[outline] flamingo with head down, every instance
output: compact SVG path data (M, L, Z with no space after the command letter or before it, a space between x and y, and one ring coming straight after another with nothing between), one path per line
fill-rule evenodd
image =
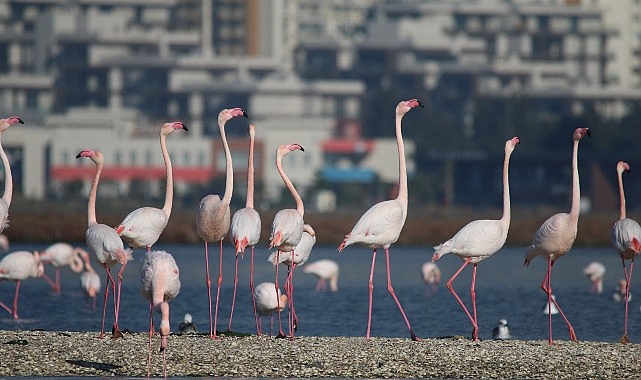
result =
M40 261L44 264L48 264L54 267L55 271L55 280L51 280L45 272L43 277L49 284L52 287L54 294L60 294L61 290L60 279L60 272L62 267L68 266L71 271L75 273L79 273L83 271L84 256L88 257L88 253L83 249L79 247L74 247L66 242L59 242L51 245L40 253Z

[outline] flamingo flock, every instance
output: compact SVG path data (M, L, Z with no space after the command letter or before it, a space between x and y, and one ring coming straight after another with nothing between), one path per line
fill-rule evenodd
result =
M254 205L254 149L256 129L252 123L247 126L249 141L247 169L247 189L245 206L232 214L230 207L234 187L232 157L225 133L226 122L238 117L249 117L241 107L220 110L218 124L226 161L226 179L224 193L205 195L195 209L195 231L204 244L204 277L208 296L209 338L218 339L220 335L217 330L220 293L223 282L223 242L228 235L232 243L235 262L231 308L227 330L231 331L236 304L239 264L246 250L250 249L250 288L257 335L263 335L262 317L278 315L278 336L294 340L299 323L294 301L294 273L297 266L303 266L303 272L314 275L318 280L315 292L338 291L339 264L333 260L318 260L307 263L316 242L316 231L305 219L304 200L283 167L283 157L297 151L306 152L298 143L282 144L277 148L275 158L277 170L295 205L276 212L267 245L272 252L266 260L274 266L275 280L254 286L254 249L260 243L261 217ZM66 267L80 275L81 288L94 307L102 282L90 262L98 263L105 271L101 328L99 338L104 338L107 303L113 302L112 340L121 337L119 318L123 275L135 249L145 249L140 275L140 289L149 306L148 376L150 374L153 336L159 334L165 376L167 363L165 355L170 334L169 303L180 293L180 269L173 255L166 251L151 249L161 238L170 218L173 200L173 177L171 161L167 146L167 136L179 130L188 131L188 127L180 121L163 123L160 129L160 147L166 171L165 204L160 208L145 206L132 211L116 227L99 223L96 214L96 198L105 157L99 150L83 149L76 158L89 158L96 166L87 203L86 249L59 242L39 252L18 251L7 254L0 261L0 279L16 281L13 304L0 303L0 307L17 319L20 283L30 278L44 277L55 294L61 294L60 269ZM511 220L509 177L509 159L521 139L514 137L506 140L502 167L503 207L501 219L473 220L463 227L448 240L434 247L432 262L426 262L420 270L429 295L434 295L441 279L441 269L433 262L450 253L464 261L447 282L446 286L472 324L472 341L479 341L475 286L478 264L500 251L506 242ZM387 290L399 311L412 340L420 341L392 285L390 248L399 238L408 213L408 178L402 130L403 117L412 109L425 107L417 98L398 102L395 111L395 130L398 153L398 193L395 198L376 203L363 213L336 249L341 252L351 245L361 245L372 250L368 281L368 304L365 340L371 337L375 264L378 250L385 251ZM571 205L569 213L556 213L542 223L525 252L525 266L539 255L548 262L541 286L547 297L544 313L548 315L548 343L553 345L552 314L559 313L564 321L571 341L578 341L573 327L552 292L552 269L555 262L570 251L577 235L580 195L578 164L578 143L592 132L587 128L578 128L573 132ZM628 305L634 260L641 250L641 228L637 222L627 217L622 174L630 171L630 164L620 160L616 167L620 199L620 214L612 229L612 244L622 263L625 283L621 290L625 304L622 343L628 343ZM24 124L20 118L14 116L0 120L0 155L5 171L5 190L0 202L0 232L8 227L8 216L12 193L12 181L9 161L1 145L2 135L12 124ZM452 284L469 264L472 268L470 293L471 310L466 306ZM592 263L583 270L592 284L591 292L602 293L604 268L601 263ZM215 304L212 295L209 261L209 243L219 243L219 254ZM511 338L506 319L501 319L494 333L496 339ZM196 333L191 316L187 313L180 329L183 333ZM279 283L279 266L286 265L287 275L282 292ZM288 332L282 330L281 311L288 309ZM55 278L51 279L45 274L44 263L55 268ZM159 329L154 326L154 314L160 314ZM117 275L111 274L114 266L120 266Z

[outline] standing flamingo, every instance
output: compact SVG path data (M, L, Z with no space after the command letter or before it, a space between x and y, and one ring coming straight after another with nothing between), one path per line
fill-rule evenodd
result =
M584 267L583 272L588 278L591 284L590 292L594 294L601 294L603 291L603 278L606 271L606 267L601 263L594 260Z
M418 340L392 287L389 257L389 246L397 241L407 216L408 198L406 162L401 127L401 120L407 112L416 107L424 107L419 100L412 99L399 102L396 108L395 126L399 158L399 192L397 198L378 203L373 206L362 215L352 230L338 247L339 253L347 246L357 243L373 249L371 268L369 280L369 303L366 339L370 338L374 270L377 248L383 247L386 254L388 289L402 315L409 330L412 340Z
M115 229L124 241L132 248L147 248L148 253L151 249L151 246L156 243L167 224L171 213L173 200L173 181L172 166L166 143L167 136L177 130L182 129L188 132L188 128L181 122L169 122L162 125L160 129L160 144L166 170L166 194L164 204L162 209L151 207L141 207L129 213L124 219Z
M4 119L0 119L0 158L4 167L5 173L5 184L4 193L0 201L0 233L9 226L8 213L12 197L12 192L13 186L11 168L8 158L1 143L2 134L13 124L17 123L24 124L22 120L16 116L12 116Z
M96 201L98 184L104 163L104 157L101 152L89 150L83 150L75 158L88 157L96 164L96 170L95 175L88 198L88 227L86 233L86 243L95 260L103 266L107 275L103 301L103 311L100 338L104 338L104 325L109 287L111 287L114 293L114 322L112 330L112 338L118 338L123 336L119 329L118 320L120 305L120 294L122 282L122 276L126 266L127 262L133 259L131 249L125 249L123 242L114 229L106 225L97 222L95 205ZM111 274L111 268L118 263L122 264L118 274L117 291L116 284Z
M315 289L315 291L326 291L329 283L329 289L333 292L338 291L339 264L333 260L327 259L323 259L308 263L303 267L303 272L311 274L317 277L318 279Z
M0 280L11 280L16 281L16 286L13 303L13 308L7 307L4 303L0 302L0 306L6 310L12 315L14 319L19 319L18 310L18 303L21 281L31 278L41 277L44 271L43 265L40 261L38 252L17 251L8 254L0 260Z
M303 219L304 213L304 205L302 199L282 167L282 160L284 156L295 150L305 151L299 144L283 144L278 147L276 154L276 161L277 169L286 186L289 190L296 203L296 209L284 209L279 211L275 216L272 225L269 248L276 248L276 262L280 262L279 256L281 253L292 252L300 242L303 235L304 225ZM275 288L279 290L278 279L278 264L276 267ZM279 336L284 336L279 312Z
M441 272L439 268L435 263L431 262L425 262L421 268L421 276L427 287L426 289L428 296L436 293L439 284L441 280Z
M91 265L89 259L86 259L84 265L84 270L80 277L81 287L86 295L92 300L92 309L96 309L96 297L99 290L101 286L101 282L100 278Z
M539 255L546 257L548 262L546 274L542 282L541 287L548 296L548 305L550 309L552 302L557 307L567 326L571 340L578 341L573 328L569 321L565 316L557 301L552 297L551 276L551 270L555 261L570 250L576 238L578 221L580 212L580 187L578 167L578 144L584 136L591 136L590 128L577 128L573 134L572 179L572 197L570 213L558 213L550 217L540 226L535 235L531 245L526 248L525 266L528 266L532 259ZM552 322L551 313L549 313L549 344L553 344L552 335Z
M287 305L287 296L281 293L274 283L268 282L264 282L257 285L254 290L254 297L256 301L257 312L259 316L258 336L262 334L262 327L261 316L272 316L272 322L273 320L273 313L276 312L280 313ZM270 336L271 334L271 326L270 328Z
M248 130L250 141L248 158L247 187L246 206L233 214L231 221L231 238L235 247L235 272L233 297L228 329L231 331L238 279L238 255L243 255L246 247L251 247L250 278L250 288L252 299L255 319L258 332L258 317L254 295L254 247L258 242L260 238L261 228L261 222L260 215L254 207L254 151L255 127L250 123Z
M60 279L60 271L62 267L68 266L72 272L79 273L83 271L83 255L88 256L88 253L83 249L79 247L74 247L68 243L60 242L51 245L40 253L40 261L44 264L49 264L53 266L55 270L55 281L50 279L45 272L43 277L49 284L52 287L54 294L60 294L61 290Z
M272 253L267 260L276 266L281 263L285 264L288 268L287 278L284 284L285 291L288 298L290 337L294 340L294 333L298 324L298 319L295 311L293 299L293 275L296 267L302 265L307 261L316 242L315 232L309 224L304 224L302 237L295 249L289 252Z
M224 128L227 121L235 117L241 116L248 117L245 111L240 108L233 108L220 111L218 117L218 124L226 160L226 187L222 200L218 195L210 194L201 199L198 208L196 218L196 227L199 237L204 241L205 249L205 257L206 283L208 292L210 324L210 338L214 338L218 335L216 331L220 288L222 281L222 254L223 240L229 231L230 227L230 204L233 191L233 163ZM210 278L208 252L208 243L220 242L219 261L219 274L217 284L217 291L215 311L215 315L212 322L211 278Z
M611 238L612 244L621 258L625 278L626 282L624 300L625 298L624 333L620 340L623 343L630 343L627 332L629 294L634 260L641 250L641 226L634 220L626 217L626 210L625 195L623 185L622 174L624 171L629 172L630 168L629 164L623 161L619 161L616 168L617 172L620 198L620 214L619 219L614 224L612 229ZM626 260L630 260L630 265L629 270L626 269Z
M434 247L435 251L432 258L434 262L447 253L451 253L461 258L464 262L459 269L450 279L447 283L447 287L461 306L472 323L473 329L473 340L478 342L478 325L476 303L475 282L478 263L491 256L504 246L510 225L510 198L508 172L510 157L516 146L520 142L518 137L514 137L505 143L505 153L503 167L503 214L500 220L476 220L469 223L456 233L454 237L442 244ZM472 302L473 316L469 311L455 291L452 285L454 281L469 263L473 263L472 280L470 291Z
M160 332L161 340L160 350L163 355L163 361L164 377L167 378L166 359L167 338L170 332L169 313L169 306L168 301L172 300L179 294L181 285L179 275L179 269L172 255L165 251L146 252L141 268L141 289L144 297L150 301L149 347L148 350L148 378L150 374L151 350L152 337L154 332L153 313L155 311L161 314Z

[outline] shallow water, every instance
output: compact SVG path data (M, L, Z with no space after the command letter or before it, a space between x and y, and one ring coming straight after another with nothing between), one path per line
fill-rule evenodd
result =
M623 277L621 261L610 247L598 248L576 248L555 263L552 275L552 284L556 297L574 327L579 340L594 341L617 341L623 330L623 304L611 300L611 294L619 279ZM514 339L548 339L547 317L542 312L546 297L540 287L547 264L541 257L535 259L527 269L523 265L524 251L523 247L506 247L478 265L476 287L478 319L481 339L491 339L491 331L501 317L508 320ZM314 248L310 262L326 257L337 261L341 269L338 292L315 293L316 278L297 269L294 276L294 297L299 323L297 334L309 336L365 336L367 320L368 294L367 284L372 256L369 248L349 247L340 255L333 246ZM428 294L420 276L420 266L431 259L432 247L393 247L391 251L392 281L394 289L417 335L423 337L458 335L471 336L471 325L467 317L445 285L462 263L460 259L447 254L437 262L443 272L443 280L435 295ZM62 295L54 295L46 282L40 278L22 282L19 309L21 319L15 321L0 308L0 329L34 329L80 331L100 331L103 294L98 297L97 307L94 311L80 289L79 276L64 268L62 272ZM201 332L208 331L208 303L205 284L204 251L201 245L158 245L154 248L166 250L173 254L181 270L182 293L171 303L171 326L174 331L186 313L190 313ZM379 250L375 272L371 336L408 337L407 327L387 290L384 250ZM144 250L135 250L135 259L127 266L124 276L120 316L121 329L147 332L149 320L149 306L139 290L139 269ZM249 253L239 263L238 292L232 330L238 332L256 333L249 288ZM231 246L225 245L218 330L227 330L232 297L234 261ZM581 269L592 260L600 261L607 266L604 282L604 294L590 295L588 282ZM255 255L255 282L274 281L275 269L266 260L269 252L264 248L257 248ZM630 308L629 335L632 341L641 342L641 324L640 299L633 296ZM453 284L465 304L470 305L471 268L466 268ZM214 300L216 279L218 275L218 245L210 248L210 266ZM568 334L560 315L553 315L554 339L568 340ZM11 304L15 286L14 282L0 282L0 299L6 304ZM33 250L46 248L35 244L14 244L12 250ZM108 302L106 327L110 328L113 316L112 302ZM632 284L632 294L639 286L639 274L634 274ZM281 266L279 283L283 282L287 268ZM269 330L269 319L264 319L263 330ZM50 277L54 275L53 267L45 267ZM104 269L97 267L98 272L104 282Z

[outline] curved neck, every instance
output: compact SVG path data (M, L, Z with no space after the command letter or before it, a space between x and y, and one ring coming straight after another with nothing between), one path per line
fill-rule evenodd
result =
M401 122L404 115L396 115L396 134L399 158L399 190L397 198L404 206L405 212L407 212L408 197L407 178L407 172L403 138L402 139Z
M622 177L622 172L618 170L618 183L619 187L620 203L620 218L621 220L626 218L626 204L624 191Z
M246 208L253 208L254 206L254 145L254 135L250 133L250 140L248 160L247 185Z
M580 188L578 166L578 148L579 140L575 140L573 146L572 169L572 199L570 215L574 217L577 221L579 216L580 208Z
M231 201L233 190L233 166L232 159L230 151L226 137L224 128L225 126L225 122L221 122L223 123L219 123L219 128L225 154L226 164L226 183L225 190L222 201L223 205L229 205Z
M168 219L171 213L173 198L173 181L172 166L169 154L166 145L166 135L162 134L160 136L160 142L162 154L166 169L166 193L164 205L162 211L166 214Z
M11 202L12 198L12 190L13 186L12 181L12 175L9 161L0 141L0 158L3 164L5 172L5 186L4 193L2 198L8 206Z
M505 222L509 223L511 217L510 200L510 194L508 172L509 164L511 152L505 154L503 169L503 214L501 220Z
M89 195L88 204L88 225L97 224L96 211L95 207L97 195L97 189L103 165L102 163L96 163L96 170L95 175Z
M304 205L302 199L298 193L290 180L286 174L282 166L282 155L277 153L277 169L286 186L289 190L293 197L296 203L296 208L299 213L304 216Z

